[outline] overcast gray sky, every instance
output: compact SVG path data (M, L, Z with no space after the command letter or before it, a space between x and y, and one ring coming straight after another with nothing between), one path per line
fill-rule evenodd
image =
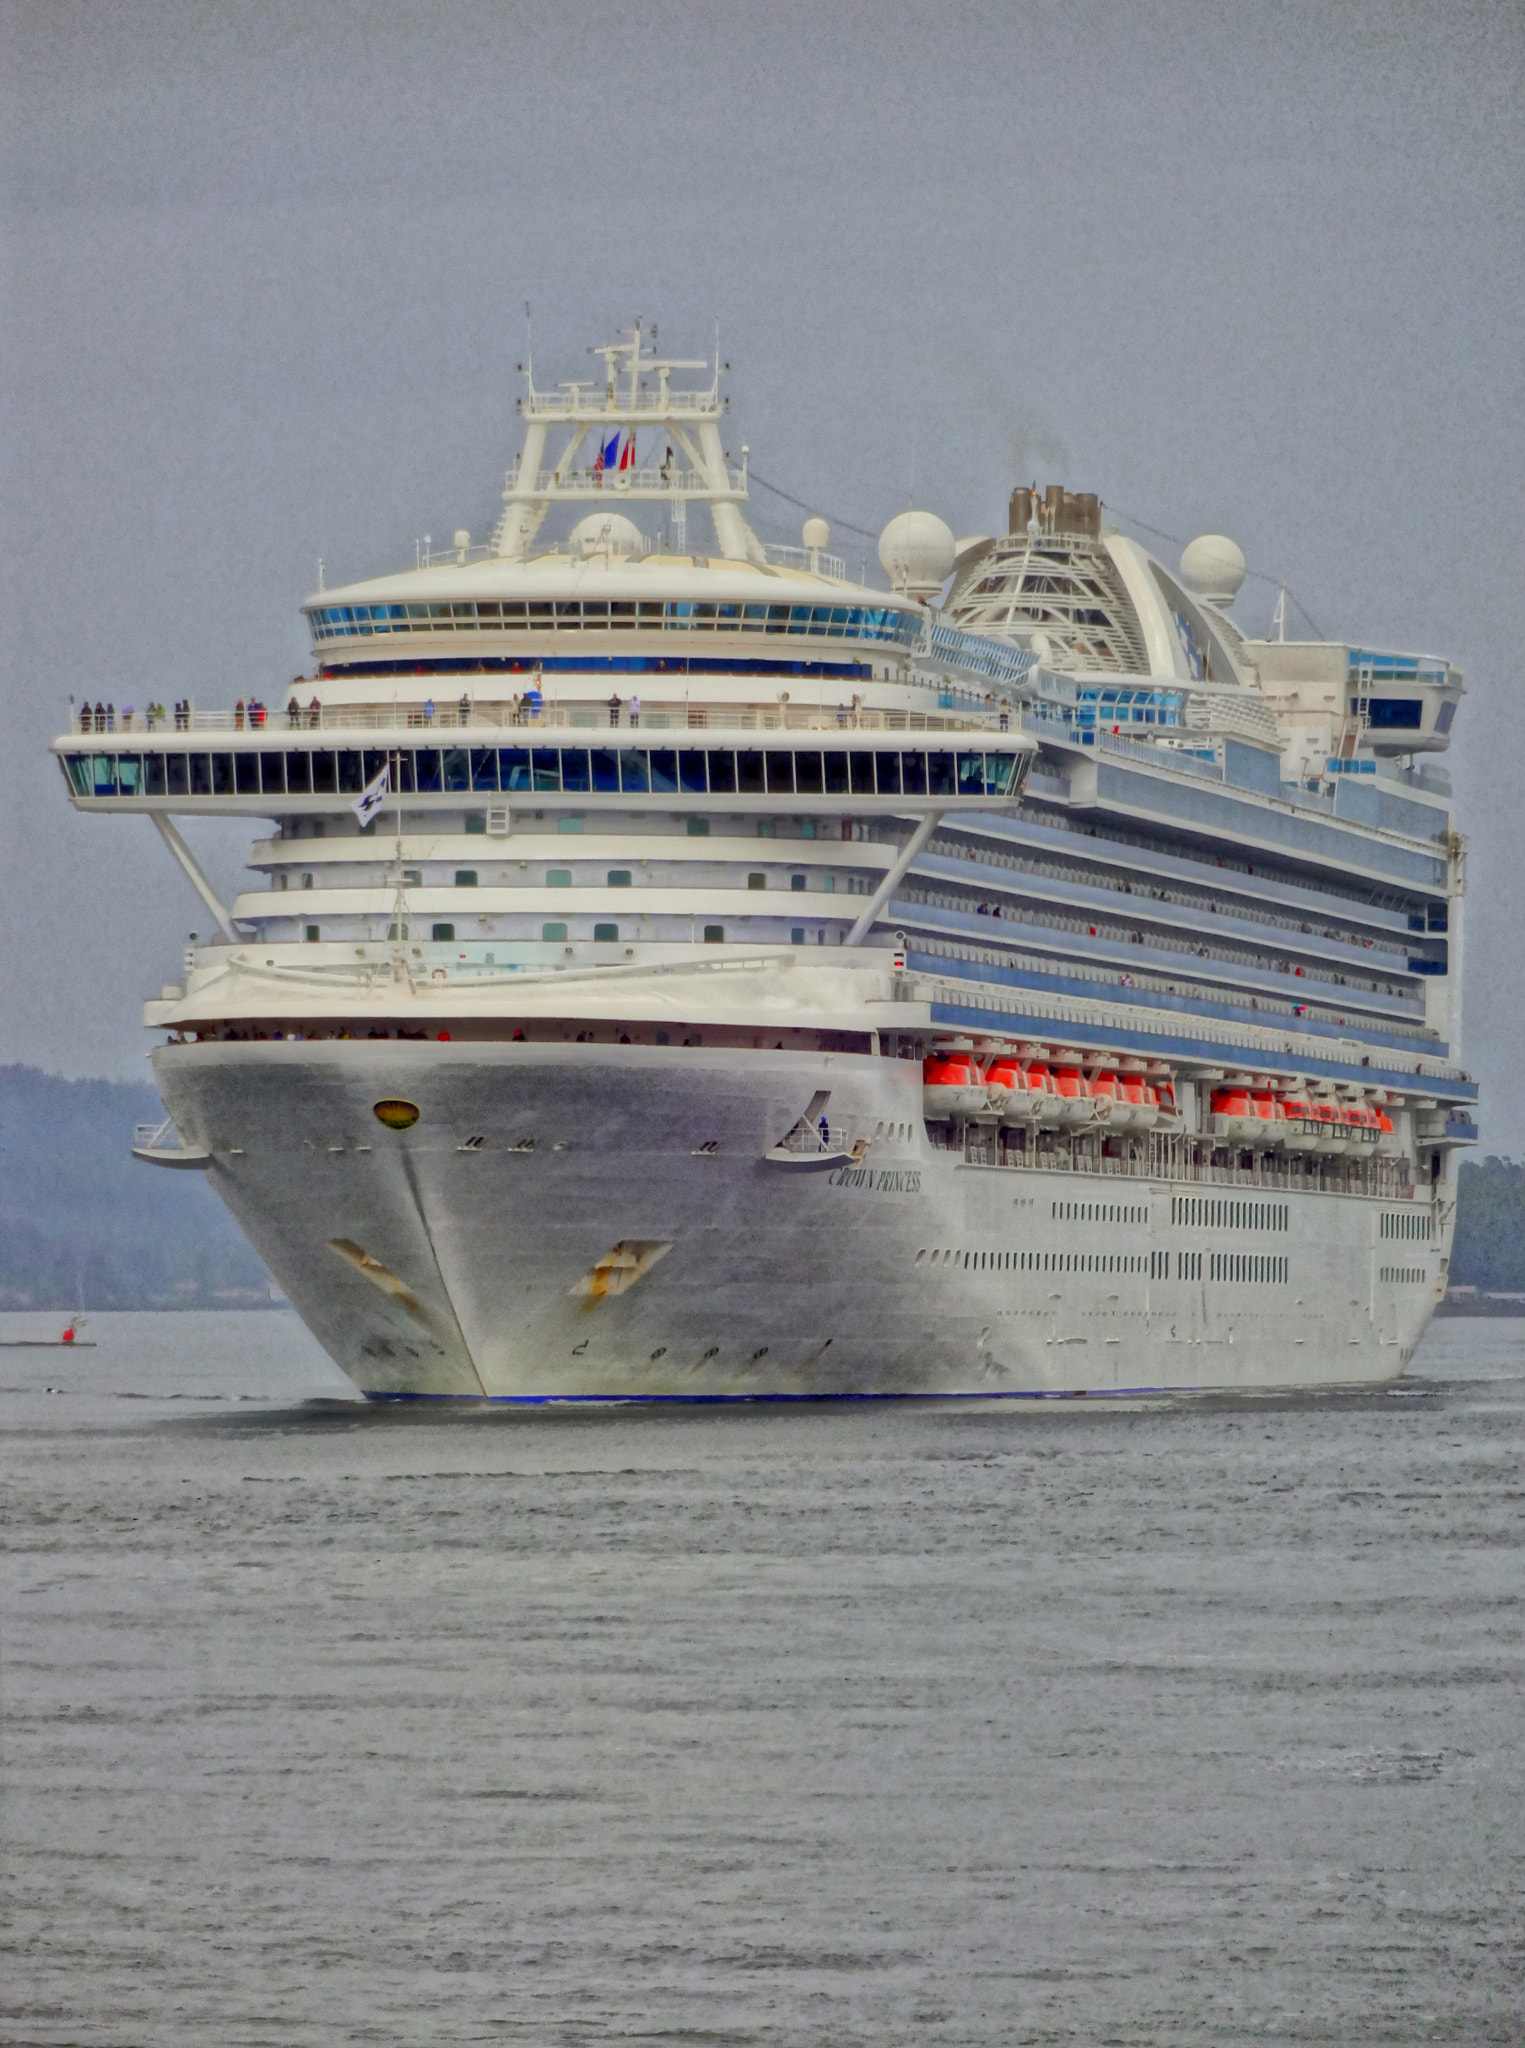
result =
M330 582L411 563L415 535L488 530L510 454L526 299L542 375L578 373L586 347L641 311L674 347L701 354L720 320L737 425L760 473L827 512L874 530L912 494L962 533L994 529L1014 480L1059 480L1173 535L1227 531L1259 570L1285 578L1323 632L1450 655L1469 675L1452 761L1471 845L1466 1061L1483 1078L1486 1149L1524 1151L1525 927L1519 877L1522 411L1525 12L1510 4L1196 4L1196 0L879 4L605 4L0 0L4 189L4 547L0 1055L68 1073L142 1074L139 1001L171 975L200 908L145 820L75 818L45 751L70 697L275 697L308 654L297 613L324 557ZM223 883L236 887L244 829L190 828ZM1263 629L1275 592L1249 582L1237 615ZM792 539L798 516L758 496L758 524Z

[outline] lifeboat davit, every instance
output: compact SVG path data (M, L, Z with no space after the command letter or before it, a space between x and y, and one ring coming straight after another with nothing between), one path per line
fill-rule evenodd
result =
M1157 1128L1163 1132L1177 1132L1181 1126L1181 1118L1176 1100L1173 1082L1169 1079L1161 1079L1155 1087L1146 1087L1146 1094L1153 1096L1157 1112Z
M971 1057L959 1053L930 1055L924 1062L924 1116L934 1121L980 1113L987 1107L987 1091L978 1065Z
M1043 1106L1048 1097L1048 1076L1042 1074L1035 1085L1031 1074L1016 1057L1003 1055L996 1058L986 1072L985 1082L989 1107L1000 1115L1003 1121L1016 1124L1034 1124L1040 1121Z

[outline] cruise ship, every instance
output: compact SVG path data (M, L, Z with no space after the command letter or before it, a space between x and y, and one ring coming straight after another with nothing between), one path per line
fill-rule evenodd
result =
M1094 494L1018 486L1002 532L960 538L931 512L902 512L879 538L883 586L851 573L816 516L793 547L763 544L749 522L749 449L732 452L722 364L670 360L639 327L591 354L592 374L546 389L525 365L521 444L490 539L418 546L413 566L307 598L313 663L298 685L231 702L215 676L170 704L128 708L106 684L52 745L76 809L147 813L204 908L178 978L144 1006L167 1120L134 1148L151 1165L203 1172L329 1355L370 1398L513 1401L1021 1397L1373 1383L1402 1373L1446 1283L1458 1148L1475 1142L1475 1086L1458 1063L1464 852L1443 767L1463 678L1444 658L1329 641L1250 635L1230 617L1246 565L1231 540L1205 534L1169 564L1110 522ZM180 829L184 820L235 813L258 820L245 892L224 903Z

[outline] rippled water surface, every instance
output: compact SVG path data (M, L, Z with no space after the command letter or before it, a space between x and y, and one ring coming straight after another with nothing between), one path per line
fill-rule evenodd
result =
M890 1409L442 1414L303 1405L349 1392L291 1316L98 1316L93 1351L0 1350L0 2025L16 2044L646 2043L821 2044L1517 2042L1525 2038L1521 1596L1525 1323L1438 1324L1413 1379L1385 1392L1323 1400ZM57 1319L9 1317L0 1335L51 1334Z

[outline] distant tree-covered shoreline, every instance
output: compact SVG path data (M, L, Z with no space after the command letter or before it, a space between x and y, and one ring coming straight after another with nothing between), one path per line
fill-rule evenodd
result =
M134 1127L165 1116L157 1091L149 1083L67 1080L23 1065L0 1066L0 1308L12 1310L243 1308L266 1305L274 1299L269 1274L200 1174L159 1171L131 1158Z

